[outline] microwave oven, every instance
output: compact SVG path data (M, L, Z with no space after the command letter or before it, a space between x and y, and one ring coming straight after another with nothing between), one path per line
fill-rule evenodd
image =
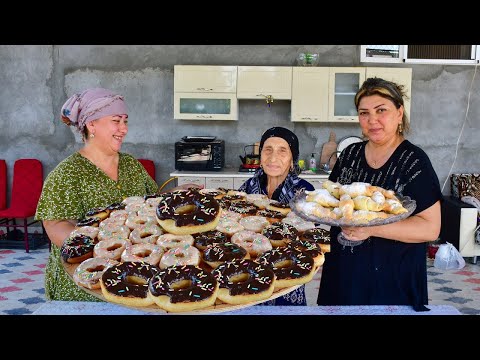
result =
M224 168L225 160L225 145L224 140L218 140L214 137L183 137L181 141L175 142L175 170L198 171L219 171Z

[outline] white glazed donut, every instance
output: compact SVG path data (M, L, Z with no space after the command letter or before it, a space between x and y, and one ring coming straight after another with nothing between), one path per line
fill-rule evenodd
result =
M140 216L135 212L131 213L130 213L125 222L125 225L129 227L132 230L139 226L148 223L158 224L155 217L147 216Z
M201 254L199 250L195 247L191 245L186 245L184 246L171 248L165 252L160 260L159 266L162 270L170 266L176 266L193 265L198 266L200 262Z
M134 229L130 234L129 238L134 244L141 243L148 243L155 244L159 236L163 234L163 232L158 224L152 223L147 223L140 225Z
M108 228L110 229L119 227L125 225L125 222L127 217L126 212L124 216L122 216L118 215L114 217L110 217L102 221L99 225L100 229L104 228Z
M140 243L138 244L127 245L121 256L122 262L140 262L142 261L148 263L148 264L157 266L164 252L160 246L154 244L146 243Z
M167 233L159 236L156 243L160 246L166 250L173 248L179 247L190 246L194 244L194 237L191 235L179 235L171 234Z
M245 230L247 230L259 233L263 230L263 228L269 225L270 225L270 223L267 219L266 217L262 216L252 215L254 216L248 216L244 217L239 220L239 224L243 226Z
M122 202L123 203L126 205L135 204L142 204L146 201L145 200L143 196L133 196L125 198Z
M99 227L89 226L82 226L84 227L79 227L74 229L70 234L69 236L74 236L80 234L86 235L87 236L91 238L95 241L98 235L99 231Z
M307 221L303 219L298 216L295 216L291 215L293 216L288 216L282 219L281 222L289 224L293 226L297 229L299 234L301 234L304 232L315 228L315 223L313 222Z
M120 238L121 239L128 239L130 234L130 230L127 226L123 225L124 226L117 226L109 224L101 228L98 234L98 238L99 240L116 239Z
M103 273L108 267L109 267L119 263L115 260L103 258L89 258L80 263L75 270L73 274L73 279L76 284L83 287L90 289L100 289L100 279Z
M128 212L127 211L123 209L124 210L115 210L110 213L109 219L114 219L123 220L123 224L122 225L124 224L128 216Z
M247 230L243 230L234 234L231 239L231 242L240 246L247 250L251 257L257 257L267 251L272 249L271 243L269 239L263 235L256 232L251 231Z
M235 233L244 229L245 228L236 221L232 220L229 218L221 218L218 224L217 225L216 230L218 230L226 234L230 237Z
M121 255L125 249L128 244L131 244L129 240L125 239L117 238L118 239L113 238L104 240L99 241L94 247L94 251L93 256L98 257L106 258L115 260L120 261Z
M239 213L238 213L231 211L222 208L220 218L227 218L231 220L236 221L238 222L243 216Z

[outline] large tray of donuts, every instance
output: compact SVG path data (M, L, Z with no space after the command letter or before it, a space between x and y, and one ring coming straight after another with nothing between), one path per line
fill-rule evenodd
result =
M409 197L400 195L391 190L387 190L379 186L375 186L365 182L355 182L345 185L327 180L322 183L322 188L311 191L298 192L290 202L289 207L299 216L307 221L333 226L367 226L382 225L395 222L406 218L412 214L416 207L416 202Z
M219 188L179 190L142 197L130 197L104 208L91 209L64 241L61 250L64 267L76 284L86 291L103 300L148 311L171 313L202 313L231 311L268 301L284 295L310 281L324 262L324 253L329 251L329 231L301 218L287 205L272 201L260 194L247 194L236 190Z

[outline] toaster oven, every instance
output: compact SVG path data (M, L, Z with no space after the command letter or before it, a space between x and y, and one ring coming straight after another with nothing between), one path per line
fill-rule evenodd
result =
M223 140L217 140L216 137L189 136L187 137L183 137L181 141L175 142L175 170L198 171L218 171L224 169L225 159L225 144Z

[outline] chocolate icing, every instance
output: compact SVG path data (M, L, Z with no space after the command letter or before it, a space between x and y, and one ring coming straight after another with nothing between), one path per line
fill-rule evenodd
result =
M103 273L101 281L108 292L114 295L122 297L131 297L146 298L148 294L148 284L150 279L161 269L155 266L142 261L140 262L124 262L113 266L109 268ZM130 281L128 277L137 277L144 280L146 284L139 284Z
M95 243L92 238L83 234L79 234L72 236L68 237L63 243L61 247L61 255L64 261L68 261L68 259L82 256L88 253L93 251Z
M215 244L207 246L203 253L203 260L209 262L225 262L235 260L239 260L244 259L247 253L247 250L240 246L236 244L229 242L221 244Z
M278 211L265 209L257 212L257 215L267 217L267 218L282 219L286 217L287 216Z
M207 194L201 194L197 191L183 190L178 190L173 192L162 194L161 199L156 209L156 215L159 220L174 220L176 226L202 225L211 222L217 218L220 208L219 203L211 196ZM193 211L181 214L175 210L188 205L192 205L196 208Z
M287 223L279 222L270 225L266 227L262 230L262 234L268 238L272 240L279 240L286 239L290 241L298 239L298 230L293 226Z
M85 217L89 218L90 217L95 217L95 215L102 213L106 211L106 207L96 207L98 208L93 208L87 211L85 215Z
M262 254L256 261L263 264L272 266L277 279L293 279L305 277L311 273L314 265L314 261L312 257L298 250L287 247L275 248ZM288 266L277 268L275 264L289 260L290 265Z
M192 302L201 301L211 297L217 289L217 281L212 274L194 265L185 265L183 266L170 266L154 275L149 282L148 287L150 293L156 297L164 295L169 297L171 303L188 302ZM188 285L184 287L174 288L175 283L179 282L184 280L188 281Z
M78 221L76 225L76 227L89 226L98 227L100 222L101 222L101 219L97 217L89 217L91 218L86 218Z
M217 279L220 287L228 289L231 296L246 294L257 294L268 290L275 278L275 275L271 266L269 265L264 265L249 259L242 260L237 260L222 264L212 271L212 275ZM248 278L244 281L234 282L230 281L230 277L242 274L247 274Z
M290 209L290 208L289 204L280 203L280 202L279 202L274 201L270 202L269 206L279 208L286 209Z
M315 229L310 229L306 231L301 235L301 239L304 240L316 242L323 244L328 243L330 243L330 231L322 228L313 228Z
M315 259L321 252L322 252L319 243L309 241L305 240L294 240L287 245L287 247L299 250Z
M192 235L194 239L194 246L200 249L205 249L208 245L212 245L216 243L225 243L227 240L227 235L217 230L212 230L210 231L193 234Z
M258 207L252 204L245 201L235 201L237 202L232 202L228 209L230 211L246 215L255 215L259 209Z
M126 204L119 202L111 204L105 208L107 209L105 210L113 211L117 210L121 210L125 209L126 205Z

